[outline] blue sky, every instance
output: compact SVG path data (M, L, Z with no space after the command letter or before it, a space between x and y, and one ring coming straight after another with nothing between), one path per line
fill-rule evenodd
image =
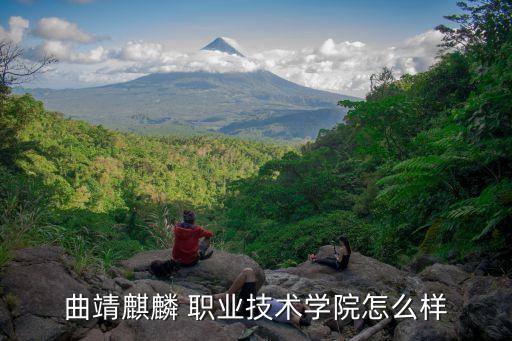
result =
M163 0L97 0L83 5L64 0L35 0L31 1L3 0L4 4L0 16L0 22L4 27L11 15L18 15L34 21L44 17L61 17L76 23L81 27L90 32L109 35L113 41L123 41L137 39L156 39L165 43L175 45L177 49L189 50L217 36L229 36L235 38L251 49L258 50L262 48L281 47L296 47L325 38L333 38L337 40L358 40L386 44L423 32L444 21L442 16L456 11L455 2L448 0L410 1L348 0L256 0L205 1Z
M75 68L84 73L95 72L91 62L80 63L76 53L85 53L99 47L109 51L97 66L104 69L105 58L112 59L112 49L121 49L124 44L134 41L161 45L161 52L186 53L195 51L217 36L225 36L236 39L248 56L279 49L300 53L306 49L317 50L330 38L336 45L345 42L362 42L373 51L398 46L411 38L427 32L440 23L447 23L441 16L457 12L455 1L445 0L418 1L320 0L251 0L194 1L170 0L121 1L117 0L1 0L0 24L4 32L8 30L10 17L21 17L29 22L29 26L25 31L22 44L30 48L46 43L45 49L51 50L49 41L57 41L55 37L34 33L39 21L44 18L55 18L74 25L82 32L98 38L87 42L67 40L59 46L62 56L59 68L62 76L66 70L68 80L55 77L40 82L46 86L58 87L67 86L87 86L88 82L80 82L77 78L71 81L69 70ZM280 70L281 75L303 84L307 82L290 70ZM69 57L73 51L76 57ZM97 84L109 81L104 79Z

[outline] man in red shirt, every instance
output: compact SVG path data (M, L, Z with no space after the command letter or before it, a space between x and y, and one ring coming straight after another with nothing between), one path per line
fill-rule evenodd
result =
M186 211L183 212L183 222L176 225L173 230L174 236L174 243L172 253L172 259L181 265L190 266L197 264L198 260L210 257L213 251L211 251L207 254L206 252L210 244L210 239L213 235L213 233L195 224L195 215L193 211Z

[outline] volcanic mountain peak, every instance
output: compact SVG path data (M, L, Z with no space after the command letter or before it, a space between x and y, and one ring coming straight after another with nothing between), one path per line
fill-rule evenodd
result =
M228 42L231 39L223 37L219 37L215 39L210 43L201 49L202 50L218 51L226 53L233 55L233 54L241 57L245 56L241 53Z

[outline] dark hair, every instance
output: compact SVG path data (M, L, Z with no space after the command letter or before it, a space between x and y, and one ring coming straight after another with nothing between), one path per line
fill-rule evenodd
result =
M189 210L184 210L183 213L183 219L185 223L194 223L195 221L195 213L193 211Z
M348 253L351 254L351 249L349 241L347 237L342 235L338 237L338 240L344 244L345 248L346 248Z

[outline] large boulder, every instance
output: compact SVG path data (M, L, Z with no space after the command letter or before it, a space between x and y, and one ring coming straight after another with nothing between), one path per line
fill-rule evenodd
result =
M252 259L246 255L234 254L218 250L215 250L211 258L199 262L197 265L189 267L182 267L172 279L177 283L183 285L187 285L187 283L198 283L212 292L219 291L224 291L228 289L234 280L244 268L251 268L255 271L257 280L257 288L259 289L265 281L265 275L261 267ZM164 260L170 257L171 250L157 250L153 251L142 252L121 263L124 268L136 272L147 273L150 263L155 260ZM136 275L137 278L145 277Z
M353 252L350 257L349 266L343 271L337 271L327 266L314 263L307 261L295 267L284 269L288 273L313 280L320 280L326 283L330 282L331 288L333 282L338 284L334 287L342 286L348 289L356 289L360 291L391 292L400 291L403 285L403 278L408 274L403 271L374 259L363 255L357 252ZM333 245L328 245L320 248L317 254L318 258L333 256Z
M267 281L267 285L263 286L260 291L271 297L280 298L284 298L288 294L294 294L298 296L305 296L316 293L320 294L327 293L331 293L335 286L334 279L328 276L321 278L312 279L300 276L292 273L286 269L282 270L265 270L265 273Z
M398 324L394 331L393 341L447 341L458 340L455 332L450 324L448 325L438 321L429 321L408 319Z
M43 246L16 251L12 260L0 269L0 285L5 300L9 302L10 308L10 314L14 327L16 338L20 340L33 340L60 339L68 337L78 328L86 327L95 323L93 320L76 322L66 321L66 299L79 294L91 299L92 295L86 283L78 278L76 274L71 270L71 261L65 254L62 248L53 246ZM2 321L2 325L8 328L9 322Z
M241 335L246 327L241 323L226 324L210 320L197 321L185 315L179 317L175 320L148 320L144 319L123 321L120 325L111 331L110 338L111 341L139 341L170 340L207 340L212 341L237 340Z
M303 330L299 330L292 326L288 324L279 323L271 321L265 319L261 319L256 321L244 321L243 324L249 328L257 325L258 327L254 333L259 336L264 340L286 341L289 340L305 341L311 339L308 333Z
M11 314L6 304L2 301L0 301L0 336L6 336L9 340L14 338L14 328L11 316ZM2 338L0 337L0 341Z
M438 281L450 286L459 286L466 280L471 276L466 272L457 266L453 265L443 264L437 263L424 269L420 274L420 278L425 281Z
M434 263L438 263L442 260L440 258L435 256L426 254L422 254L415 257L406 265L405 270L411 272L418 273L422 271L427 267L436 264Z
M413 300L411 306L411 307L416 313L419 316L422 304L422 300L425 294L431 299L435 294L437 298L442 294L444 299L445 309L447 313L440 316L440 318L443 322L452 324L452 329L455 329L455 324L458 320L463 305L462 286L451 286L439 281L423 281L419 276L408 276L404 278L405 289L401 292Z
M460 315L458 332L461 339L476 340L508 340L512 339L512 280L505 277L501 278L486 276L477 276L468 281L465 285L464 306Z

